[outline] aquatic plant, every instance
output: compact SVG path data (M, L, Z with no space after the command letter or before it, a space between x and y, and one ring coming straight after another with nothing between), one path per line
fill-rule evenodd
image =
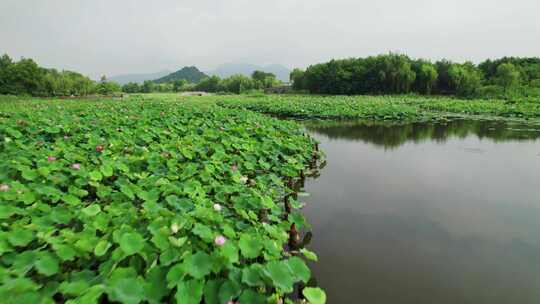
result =
M225 96L217 99L218 104L224 107L245 109L279 116L306 119L358 119L414 121L419 121L435 119L443 119L449 117L463 115L483 116L497 118L540 119L540 101L533 99L524 99L515 103L502 100L469 100L446 97L428 97L404 95L400 96L328 96L306 95L268 95L261 97L235 96Z
M308 174L319 155L315 141L304 134L299 125L246 111L224 109L209 103L185 103L170 99L145 101L143 97L125 102L105 100L87 101L30 100L6 98L0 101L0 218L3 224L0 233L0 297L4 303L104 303L111 302L134 303L262 303L293 302L291 294L297 284L306 285L312 276L304 259L316 259L315 254L306 249L290 246L290 229L309 229L301 213L294 211L301 205L294 198L292 184ZM305 289L304 296L314 303L323 303L320 289Z

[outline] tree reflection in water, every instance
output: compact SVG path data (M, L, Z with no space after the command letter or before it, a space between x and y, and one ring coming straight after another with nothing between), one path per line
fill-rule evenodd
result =
M426 140L432 140L443 143L451 138L465 138L469 136L474 135L481 139L487 138L495 142L505 142L515 140L523 141L534 140L540 138L540 126L525 125L516 123L508 123L500 121L465 120L453 120L443 123L425 123L427 122L402 124L382 122L356 121L306 121L305 125L308 130L325 136L331 139L341 139L361 141L383 147L386 149L394 149L408 142L419 143Z

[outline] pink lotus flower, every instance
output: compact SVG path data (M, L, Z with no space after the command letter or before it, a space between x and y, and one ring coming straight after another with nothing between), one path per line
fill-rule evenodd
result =
M95 149L97 151L95 152L101 153L103 150L104 149L102 145L97 145Z
M234 172L236 172L238 168L236 164L235 164L231 166L231 170Z
M56 161L56 157L52 156L48 156L47 160L53 162L51 161Z
M10 186L6 184L1 184L0 187L0 191L5 192L9 190L10 188Z
M227 240L224 236L220 235L215 238L214 243L218 246L223 246Z
M222 210L222 206L221 205L216 203L216 204L213 205L214 210L219 212L220 211Z
M81 168L81 164L79 163L73 163L71 167L76 170L80 170Z

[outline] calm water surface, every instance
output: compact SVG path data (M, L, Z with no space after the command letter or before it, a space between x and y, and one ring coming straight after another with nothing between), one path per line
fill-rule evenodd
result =
M327 292L330 304L351 303L491 303L540 303L540 128L489 122L455 121L447 124L411 124L399 126L387 126L352 123L335 123L307 124L311 134L319 140L329 162L318 179L307 181L306 190L311 196L303 199L309 204L304 211L312 226L314 235L309 248L318 253L320 261L311 266L318 282Z

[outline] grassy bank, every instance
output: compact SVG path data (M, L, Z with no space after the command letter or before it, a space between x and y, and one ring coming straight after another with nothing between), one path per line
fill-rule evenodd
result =
M242 303L274 303L287 298L296 283L307 283L311 276L304 259L317 259L314 254L298 246L296 231L307 227L306 220L295 210L301 206L291 195L293 184L312 169L316 143L293 122L282 121L248 111L218 107L209 99L183 100L176 95L163 96L135 96L128 100L47 100L0 97L0 216L2 223L0 234L0 297L9 303L106 303L110 302L147 303L226 303L233 300ZM306 295L314 299L322 294L318 288L305 288Z

